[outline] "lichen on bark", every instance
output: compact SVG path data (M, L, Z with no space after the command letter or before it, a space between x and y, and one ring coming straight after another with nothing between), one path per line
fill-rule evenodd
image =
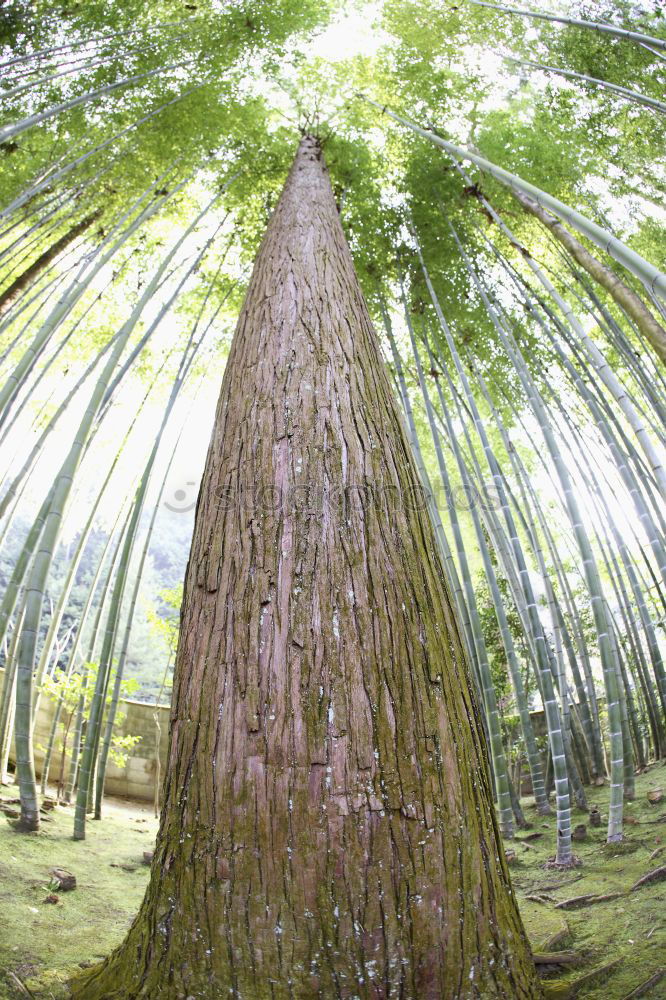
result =
M146 899L123 945L73 990L84 998L331 998L534 998L541 995L509 880L493 810L482 728L430 521L419 501L419 480L338 216L320 146L308 136L302 142L257 258L226 368L199 500L186 584L173 696L169 754L160 830Z

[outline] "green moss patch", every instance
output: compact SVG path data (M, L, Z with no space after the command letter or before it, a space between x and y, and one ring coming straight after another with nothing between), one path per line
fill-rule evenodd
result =
M102 821L88 821L86 841L72 840L73 808L56 807L37 834L17 834L4 816L0 815L0 1000L27 996L12 977L16 976L37 997L50 1000L68 995L62 984L81 963L95 963L121 942L140 904L149 876L149 867L143 864L143 852L153 849L158 824L150 809L136 803L107 800ZM76 875L77 889L65 893L51 887L50 868L64 868ZM0 795L7 798L15 794L14 790L0 785ZM52 892L59 898L57 903L43 902Z
M577 996L591 1000L622 1000L666 963L666 881L658 882L630 892L632 885L650 871L666 863L666 820L666 801L652 807L646 798L649 790L666 784L666 768L658 764L636 779L636 800L625 803L625 841L607 846L605 826L608 813L608 788L586 788L590 807L596 804L603 817L602 827L587 826L587 838L574 846L583 866L567 871L556 871L543 866L555 854L556 830L555 817L540 817L524 802L525 810L534 830L519 833L519 838L538 831L544 836L528 842L512 842L521 864L510 869L523 920L534 950L576 950L583 960L577 967L549 971L543 982L570 986L584 979ZM587 895L608 896L620 892L619 897L570 910L557 908L558 902ZM646 1000L666 1000L666 977L645 994ZM545 948L551 936L567 929L556 949ZM573 824L586 823L585 813L575 811ZM604 966L617 960L617 964L602 972ZM599 977L590 975L599 968Z

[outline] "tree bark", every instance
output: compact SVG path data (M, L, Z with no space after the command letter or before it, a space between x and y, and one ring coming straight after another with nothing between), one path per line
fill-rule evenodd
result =
M164 805L150 883L141 910L123 945L73 989L80 998L325 998L536 998L542 995L509 882L490 794L487 755L480 718L431 523L422 505L419 480L341 227L320 147L308 136L302 142L258 256L227 364L199 500L186 584L175 676Z
M616 303L634 322L651 345L662 362L666 363L666 330L656 319L638 295L609 268L588 251L563 225L558 219L547 211L533 199L519 191L513 190L514 196L524 208L545 225L578 263L592 278L608 292Z
M101 216L101 211L96 211L74 225L57 240L20 274L15 279L5 290L0 293L0 317L6 313L26 287L40 275L75 239L89 228Z

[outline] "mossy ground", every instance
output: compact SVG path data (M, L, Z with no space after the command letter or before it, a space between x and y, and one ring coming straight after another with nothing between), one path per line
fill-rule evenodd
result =
M151 849L158 824L148 807L110 799L102 822L89 821L86 842L72 841L72 809L57 808L39 834L18 835L0 815L0 1000L32 996L44 1000L56 1000L67 995L64 983L81 964L94 963L121 941L143 897L149 870L142 863L143 851ZM583 867L564 872L543 866L555 853L555 819L539 817L523 802L533 829L519 832L515 842L506 845L517 853L510 873L533 949L542 951L545 940L566 926L570 937L557 948L577 951L582 962L567 972L546 977L547 984L570 984L617 959L617 964L596 979L591 978L576 994L589 1000L621 1000L666 963L666 882L656 883L610 901L571 911L555 909L557 902L587 893L604 894L624 891L647 872L666 863L666 799L654 807L647 802L647 790L666 787L666 768L658 764L636 779L636 801L627 804L626 843L610 848L605 845L605 828L588 828L586 840L575 847ZM61 894L58 905L45 904L51 867L67 868L77 876L77 890ZM607 813L608 789L588 789L589 803L597 805L605 819ZM666 977L644 995L650 1000L666 999ZM542 903L525 898L535 895L547 896ZM523 840L532 833L543 834L537 840ZM7 798L13 790L0 787L0 793ZM28 988L24 993L12 973ZM587 822L582 812L574 821Z
M555 854L555 817L538 817L533 809L526 808L526 816L534 827L528 831L519 831L514 847L517 857L511 868L512 882L518 896L521 913L534 950L539 951L550 936L567 926L571 935L557 949L577 951L581 956L582 963L565 974L547 977L546 982L572 983L612 961L620 960L609 972L583 986L576 996L593 1000L621 1000L658 970L666 965L666 882L651 884L619 898L573 910L556 910L557 902L586 894L604 895L628 890L643 875L666 863L666 767L657 764L636 778L635 801L625 803L625 841L616 845L606 845L605 826L608 813L608 788L586 789L590 806L596 804L603 817L602 828L591 828L584 813L574 812L573 824L586 823L588 839L575 845L575 852L582 862L582 867L565 872L544 868L544 863ZM666 993L666 977L645 995L648 1000L664 1000ZM663 787L665 799L654 807L647 801L647 791ZM544 903L528 900L526 896L544 894L549 897ZM542 832L544 836L534 841L520 841L533 832Z
M142 863L144 851L152 849L158 823L149 807L112 799L106 801L103 821L88 821L86 841L72 840L73 808L60 807L53 811L38 834L19 834L0 814L0 1000L27 997L8 973L12 972L41 1000L67 996L62 984L81 963L95 963L121 942L142 900L150 870ZM60 894L57 905L43 903L49 892L50 868L65 868L77 876L77 889ZM15 789L0 786L0 796L11 797Z

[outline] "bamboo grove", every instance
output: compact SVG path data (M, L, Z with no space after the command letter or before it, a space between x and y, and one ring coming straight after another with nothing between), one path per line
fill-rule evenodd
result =
M34 766L33 727L42 692L63 677L74 685L73 700L60 695L41 779L42 795L55 760L57 728L67 716L71 737L62 797L75 805L73 836L83 840L89 815L102 816L105 777L151 537L198 394L221 371L252 258L301 131L321 137L364 293L370 303L417 466L484 715L500 829L506 839L527 822L519 800L526 775L537 814L557 812L557 865L575 865L571 822L591 783L611 785L607 840L622 840L624 801L632 798L635 772L666 753L666 286L663 245L665 25L656 8L598 2L540 14L469 0L445 11L439 4L385 3L379 13L382 42L374 52L332 59L321 39L340 12L321 3L175 4L150 5L4 5L0 145L0 445L3 467L0 533L6 547L18 522L25 526L0 595L3 671L0 695L0 767L15 769L23 831L39 828L40 794ZM67 613L85 553L94 563L78 619ZM535 709L543 711L544 729L535 730Z

